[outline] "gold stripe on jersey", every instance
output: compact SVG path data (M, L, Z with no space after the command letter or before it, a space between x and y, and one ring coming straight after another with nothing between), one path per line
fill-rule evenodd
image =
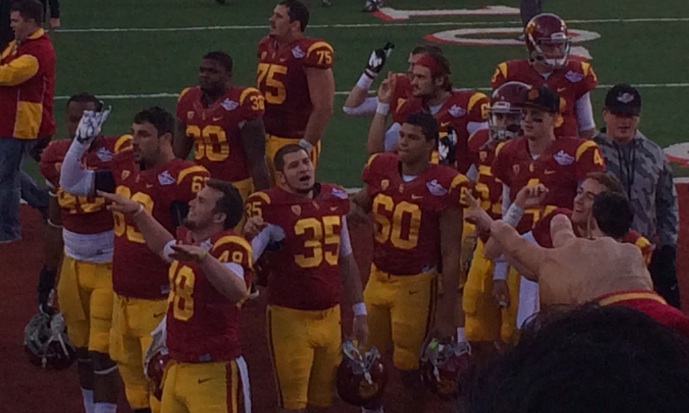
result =
M639 236L635 242L635 246L636 246L643 251L646 248L651 245L650 241L646 238L642 236Z
M578 147L576 152L575 159L577 161L579 161L581 157L588 149L595 148L597 147L597 145L594 141L588 140L586 140Z
M218 250L217 249L224 245L233 243L238 245L245 249L247 252L251 252L251 247L249 243L243 238L239 236L235 235L227 235L222 237L213 244L212 251Z
M498 144L495 150L495 156L496 158L501 150L502 150L506 143L507 142L503 141Z
M246 87L242 92L240 95L239 102L240 106L242 105L248 94L254 92L258 94L260 94L260 93L256 88L250 87Z
M332 52L334 52L334 51L331 45L330 46L327 42L321 41L317 41L310 46L307 51L307 55L308 57L311 53L311 52L319 48L324 47L328 49Z
M478 166L478 173L486 175L490 175L492 174L490 166L481 164L481 165Z
M186 93L192 89L189 87L185 87L180 93L178 97L178 103Z
M507 66L507 62L503 62L499 64L496 69L496 72L499 72L502 76L506 78L507 76L508 67Z
M265 204L271 204L271 200L268 194L264 192L256 192L251 195L251 198L257 197L261 199Z
M469 100L467 107L467 111L470 112L475 104L480 100L488 97L484 94L479 92L477 92L473 94Z
M206 168L202 166L198 165L194 165L186 168L180 171L178 176L177 181L178 184L182 182L187 175L192 173L199 172L207 172Z
M584 76L586 76L589 74L591 67L591 66L589 63L585 62L581 62L581 66Z
M463 184L464 184L468 183L468 179L462 174L457 174L453 179L450 184L450 189L453 189Z
M651 300L666 304L665 300L661 297L655 293L650 291L648 292L635 292L616 294L605 298L598 301L599 305L604 306L611 305L622 301L635 300L645 299L646 300Z
M116 153L120 151L123 146L131 143L132 139L132 135L128 134L124 134L117 140L114 146L114 152Z
M366 167L369 167L372 163L375 158L380 154L377 153L372 155L371 155L368 160L366 164Z

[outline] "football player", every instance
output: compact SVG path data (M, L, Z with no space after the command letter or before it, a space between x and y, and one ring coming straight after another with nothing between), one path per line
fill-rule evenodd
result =
M466 283L464 287L462 304L465 315L465 326L467 339L471 342L473 354L480 357L493 353L496 345L511 340L516 321L517 297L519 281L518 274L510 268L504 279L496 280L496 284L509 282L511 298L501 302L493 300L493 272L502 274L508 271L506 264L502 263L496 267L493 262L484 256L485 239L479 239L471 261ZM521 104L526 92L530 86L520 82L507 82L493 92L489 114L489 129L481 129L473 133L469 138L468 147L472 163L477 173L473 192L483 209L494 219L499 219L502 215L502 185L492 173L492 165L497 153L507 141L521 136Z
M321 140L333 111L333 103L335 88L332 68L334 56L333 48L324 40L303 36L309 21L309 10L300 0L283 0L275 7L269 20L270 24L269 35L263 38L258 45L257 86L265 98L265 112L264 121L267 134L266 150L268 162L273 176L273 183L276 184L276 170L272 162L278 150L287 144L296 143L305 148L310 155L315 168L317 163Z
M206 168L213 178L232 182L245 200L254 189L267 189L270 184L269 174L265 160L265 132L262 118L264 111L264 99L258 90L252 87L230 86L234 61L229 55L218 50L207 54L203 57L199 70L199 86L186 88L181 93L177 105L177 133L174 144L175 154L182 159L186 159L193 145L195 161Z
M79 125L77 139L73 140L63 162L60 184L69 194L94 197L96 190L116 193L139 203L172 233L186 215L187 204L203 186L209 175L206 169L189 161L175 158L172 146L175 119L173 115L158 106L138 112L134 119L131 130L133 149L116 154L111 168L92 170L83 168L80 160L97 134L108 112L96 113L85 111ZM113 211L115 237L112 270L113 287L115 294L109 348L110 356L116 361L125 386L127 400L135 413L159 411L159 403L149 392L148 382L143 372L143 356L151 341L151 332L160 322L167 310L167 300L170 289L168 278L168 266L146 247L144 239L132 219L119 212Z
M107 211L105 201L102 197L89 198L70 194L59 185L61 168L72 140L58 140L50 143L43 153L39 167L51 194L46 242L46 264L41 272L39 283L39 304L43 312L49 312L48 302L58 267L60 272L57 294L60 308L65 320L68 336L77 349L78 374L85 411L102 413L116 412L119 383L115 364L108 355L109 341L113 304L112 273L113 244L114 240L112 212ZM131 149L131 135L121 136L96 136L86 149L82 159L88 169L112 168L114 155L122 151ZM84 111L96 111L103 105L95 96L85 93L70 96L67 105L66 127L69 137L77 137L77 127Z
M400 104L392 114L393 122L387 134L397 133L408 115L419 111L432 114L439 124L442 145L438 148L440 160L452 165L456 162L459 172L466 173L469 168L467 142L470 135L477 130L487 127L489 100L483 93L470 90L453 90L450 79L451 72L448 59L439 53L428 52L415 59L411 72L411 97ZM385 131L386 121L399 77L389 73L387 78L381 84L378 91L378 106L368 131L367 146L370 153L379 153L393 145L395 141L385 142ZM457 141L448 145L446 137ZM457 160L451 152L457 152Z
M425 404L424 390L420 383L419 360L424 341L433 329L432 335L441 340L455 340L455 312L460 270L460 242L462 231L461 193L468 189L468 179L453 168L429 163L431 152L437 147L438 123L429 113L415 113L408 116L399 128L398 153L377 154L371 157L363 172L364 188L353 197L353 216L364 217L371 211L376 224L372 267L364 295L371 328L368 344L383 352L393 347L393 364L400 371L404 388L405 412L422 412ZM445 292L438 301L438 270L442 266L442 288ZM377 401L366 406L367 411L382 411L382 405Z
M336 370L341 358L340 298L343 290L348 298L354 305L353 336L360 343L365 342L368 329L359 271L352 252L346 218L350 205L346 191L335 185L315 182L314 166L305 148L294 144L282 147L277 153L274 162L278 187L252 194L245 205L248 218L245 232L254 235L254 229L269 224L252 241L255 256L260 256L269 241L278 242L278 250L273 252L269 263L270 277L268 283L268 339L278 386L278 405L281 412L302 412L308 407L308 411L327 411L332 402Z
M498 153L492 167L492 172L503 184L503 220L514 223L520 234L528 233L542 216L559 207L572 209L579 184L590 172L601 172L605 170L604 161L598 147L593 141L581 138L569 137L557 137L554 132L560 108L558 95L546 86L530 88L525 94L522 105L522 137L508 141ZM539 204L524 210L521 214L507 208L524 186L537 187L540 183L549 190L539 199ZM517 318L517 327L521 326L525 319L521 313L527 302L524 296L533 296L534 284L523 278L520 282L520 308ZM484 254L491 259L498 255L491 251L490 241L485 246ZM504 279L504 274L494 273L496 279Z
M247 296L252 269L252 254L250 244L232 230L243 217L243 203L239 193L230 182L211 179L189 204L189 212L183 223L189 231L189 242L180 242L138 202L118 194L102 194L106 199L113 202L111 209L125 215L135 223L151 251L170 263L170 292L165 323L166 334L165 345L171 360L166 369L160 410L167 413L251 413L248 369L243 357L238 335L240 304Z
M557 121L556 136L576 136L591 138L595 131L595 122L593 117L590 94L597 84L597 77L590 63L569 58L570 40L566 23L559 17L550 13L541 13L532 18L524 29L525 38L529 54L528 59L512 60L500 63L497 67L491 80L491 87L495 89L507 81L519 81L535 86L547 85L561 97L563 106L562 117Z

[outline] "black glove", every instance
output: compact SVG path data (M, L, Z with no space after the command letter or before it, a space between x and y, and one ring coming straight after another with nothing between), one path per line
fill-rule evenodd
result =
M394 44L388 41L383 47L372 51L370 55L364 72L369 78L374 79L380 74L385 63L394 48Z
M671 305L679 309L681 305L677 278L676 273L676 247L671 245L663 245L656 249L653 254L649 268L656 291Z
M37 290L38 294L38 301L39 311L46 314L51 315L54 313L54 309L49 304L51 294L54 288L57 273L56 269L50 269L45 266L43 266L39 274L39 281Z
M49 137L46 138L38 138L33 146L29 151L29 155L37 162L40 162L40 158L43 151L48 145L52 139Z

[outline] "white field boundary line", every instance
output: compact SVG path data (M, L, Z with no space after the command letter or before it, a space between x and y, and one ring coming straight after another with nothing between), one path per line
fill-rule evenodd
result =
M178 93L159 92L161 93L126 94L96 94L101 99L117 100L138 99L170 98L178 98ZM634 84L633 86L640 88L689 88L689 83L664 83L660 84ZM65 95L55 96L54 100L65 100L69 99L69 96ZM598 85L596 89L609 89L615 85ZM334 93L339 96L345 96L349 94L349 91L338 91ZM492 90L489 88L482 87L480 88L472 88L475 90L488 91Z
M143 27L121 28L73 28L57 29L56 33L108 33L131 32L165 32L198 31L237 30L268 30L268 25L218 25L216 26L207 26L148 28ZM476 26L521 25L521 21L512 20L508 21L450 22L425 22L403 23L388 22L384 23L357 23L310 25L311 29L378 28L411 27L422 26L426 27L437 26L453 26L457 27L468 26ZM622 23L689 22L689 17L669 17L667 18L630 18L608 19L568 19L567 24L599 24Z

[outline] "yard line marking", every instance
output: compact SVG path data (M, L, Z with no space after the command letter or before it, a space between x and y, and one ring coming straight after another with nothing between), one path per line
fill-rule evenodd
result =
M101 99L119 100L134 99L170 98L176 98L180 95L177 93L160 92L160 93L125 94L95 94ZM664 83L662 84L635 84L632 86L639 88L685 88L689 87L689 83ZM608 89L613 87L614 85L603 84L605 85L598 85L596 89ZM67 100L71 96L64 95L59 96L55 96L54 100ZM345 96L349 94L349 91L338 91L334 93L339 96ZM484 91L491 91L491 88L481 87L477 88L468 88L470 89Z
M238 30L268 30L268 25L218 25L216 26L205 26L148 28L144 27L120 28L69 28L57 29L56 33L108 33L131 32L164 32L197 31ZM313 29L362 28L415 27L420 26L428 27L433 26L453 26L457 27L468 26L485 26L508 25L521 26L521 21L513 20L506 21L489 21L467 22L452 21L440 22L424 22L402 23L389 22L373 23L356 23L334 24L308 25ZM626 18L604 19L568 19L567 24L635 23L672 22L689 22L689 17L668 17L666 18Z

